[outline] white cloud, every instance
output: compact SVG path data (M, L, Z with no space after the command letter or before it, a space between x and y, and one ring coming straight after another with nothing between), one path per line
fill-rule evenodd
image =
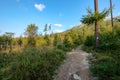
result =
M53 33L58 33L63 32L63 30L54 30Z
M35 4L34 7L40 11L44 11L43 10L46 6L43 4Z
M62 27L64 25L60 24L54 24L54 26L58 27Z

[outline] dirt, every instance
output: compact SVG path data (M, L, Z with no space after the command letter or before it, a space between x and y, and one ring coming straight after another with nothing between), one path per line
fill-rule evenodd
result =
M81 51L81 46L80 46L74 50L72 50L72 51L67 53L67 58L63 64L62 64L58 70L58 73L55 77L54 75L54 80L90 80L90 77L89 66L87 58L88 58L89 54L85 52L82 50Z

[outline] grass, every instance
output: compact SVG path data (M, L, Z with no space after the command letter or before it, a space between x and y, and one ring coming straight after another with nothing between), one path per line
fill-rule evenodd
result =
M65 58L65 52L62 51L57 49L44 47L45 48L25 48L18 52L2 53L0 55L0 80L53 80L53 75L55 75L55 71L61 63Z
M119 40L120 38L118 34L116 33L117 34L112 34L110 31L109 33L101 34L100 36L101 38L99 47L97 52L95 51L94 50L94 43L93 45L94 41L93 43L94 39L93 41L94 37L93 36L89 36L86 40L84 44L84 50L88 51L92 53L94 58L90 60L91 65L90 68L91 71L93 76L98 77L98 80L120 80L120 61L119 63L120 59L120 44Z

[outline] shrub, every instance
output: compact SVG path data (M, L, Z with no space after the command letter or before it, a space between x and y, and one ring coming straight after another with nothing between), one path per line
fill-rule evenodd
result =
M55 73L55 71L61 63L65 58L65 53L62 51L57 49L43 48L45 49L41 48L42 49L38 48L27 48L23 49L23 50L19 52L13 53L12 52L8 54L9 53L0 54L0 80L53 80L53 76Z
M94 37L92 36L88 36L85 41L84 44L86 46L94 46Z
M100 58L99 56L96 63L91 65L91 70L95 76L99 77L100 79L101 80L110 80L110 78L114 77L117 71L117 67L115 62L112 57L106 56L101 56Z

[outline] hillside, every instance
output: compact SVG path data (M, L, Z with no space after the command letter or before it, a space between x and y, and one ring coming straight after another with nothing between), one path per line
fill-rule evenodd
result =
M73 30L76 32L79 31L79 32L82 31L83 30L85 31L84 36L85 40L84 38L83 45L84 43L83 48L83 49L89 52L93 53L94 58L91 58L90 61L91 64L90 69L92 73L93 76L97 77L98 80L120 80L120 61L119 63L120 59L120 51L119 53L120 49L120 22L114 21L114 30L113 32L110 24L110 21L108 20L104 21L99 23L99 35L100 37L99 42L100 40L99 45L97 53L94 49L94 44L95 46L94 41L95 41L94 38L94 32L93 34L94 30L93 27L95 26L91 25L87 25L84 27L82 27L78 26L72 29ZM80 28L82 29L80 30Z
M57 73L55 72L63 62L67 58L66 55L67 52L71 51L81 45L83 50L88 51L88 53L92 53L93 57L89 59L90 67L91 75L99 80L120 80L120 30L120 23L116 19L114 22L114 30L112 30L112 28L110 24L110 20L106 20L99 23L99 45L97 53L95 50L94 43L94 25L86 25L84 24L75 26L73 28L61 33L55 33L47 34L47 29L45 35L39 35L37 32L38 27L34 24L30 24L25 31L26 35L26 37L21 36L15 39L12 35L14 34L10 34L6 33L5 34L0 36L0 46L1 44L0 51L0 80L23 80L28 79L33 80L31 79L42 80L53 80L53 76Z
M67 46L68 44L64 47L68 49L69 47L71 50L71 46L73 48L81 44L83 45L83 49L88 52L93 54L93 58L90 58L90 65L91 63L90 69L92 73L92 75L96 78L98 79L96 80L120 80L120 61L119 63L120 59L120 51L119 53L120 49L120 22L119 22L116 20L114 20L114 29L113 27L114 31L113 29L112 31L111 22L108 18L108 20L104 20L104 21L99 23L99 45L97 53L95 50L94 41L95 41L94 38L94 25L86 25L84 24L76 26L71 29L66 31L66 32L61 33L61 35L69 36L67 43L68 42L69 42L69 46Z

